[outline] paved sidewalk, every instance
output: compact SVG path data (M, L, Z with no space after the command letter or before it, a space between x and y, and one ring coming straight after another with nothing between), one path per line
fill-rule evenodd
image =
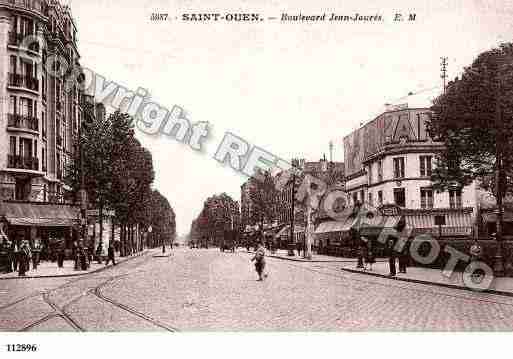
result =
M62 268L58 268L57 262L44 261L39 264L35 271L32 267L32 263L30 263L30 270L27 272L25 277L20 277L17 272L0 274L0 280L9 279L43 278L60 277L70 277L83 275L96 272L112 266L112 262L107 267L104 260L100 265L96 261L92 261L88 270L84 271L74 269L74 260L65 260ZM124 262L131 259L148 253L148 249L128 257L116 257L116 264Z
M356 264L357 260L356 258L339 257L324 255L314 253L311 260L304 258L302 253L301 256L297 256L297 251L294 251L294 256L288 256L288 251L280 249L273 254L270 251L266 250L266 257L276 258L286 260L302 262L321 263L352 263ZM382 258L377 258L376 261L378 262L387 260ZM254 253L251 250L250 253Z
M378 262L373 265L373 271L367 270L357 269L355 264L346 264L342 266L342 270L354 273L360 273L374 276L390 278L390 280L397 280L425 284L435 285L454 288L458 289L473 290L463 282L463 272L454 272L450 279L442 274L442 269L435 269L420 267L408 267L406 274L399 273L394 277L388 277L389 271L389 266L388 261L384 262ZM490 293L513 296L513 278L509 277L503 278L495 278L490 285L489 289L484 291Z

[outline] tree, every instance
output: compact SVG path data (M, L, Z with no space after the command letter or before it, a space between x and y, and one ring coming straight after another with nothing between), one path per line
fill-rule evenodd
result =
M444 94L435 99L432 108L433 115L428 124L428 132L432 138L445 144L444 148L437 157L436 167L433 173L433 180L437 189L444 190L451 187L467 185L476 180L486 189L491 190L496 198L499 212L497 223L497 241L502 240L502 201L506 194L513 193L513 72L513 43L506 43L497 48L481 53L473 62L471 66L466 68L461 78L450 82ZM499 245L497 257L501 258L501 245ZM502 272L500 263L496 268L498 273Z
M276 187L275 181L270 171L263 171L265 172L260 172L254 177L250 178L249 193L249 197L252 207L250 220L251 224L259 224L260 230L264 231L264 223L273 223L277 217L277 210L279 203L279 193Z
M240 224L240 211L238 202L233 200L229 195L225 193L211 196L205 200L200 215L191 223L191 237L196 238L208 237L211 240L217 242L220 236L223 236L226 230L239 230ZM215 245L219 243L211 243Z

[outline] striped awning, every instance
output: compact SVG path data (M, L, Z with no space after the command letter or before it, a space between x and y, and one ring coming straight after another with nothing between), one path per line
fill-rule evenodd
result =
M356 222L356 219L352 219L344 221L328 221L320 223L315 230L315 234L331 233L336 232L344 232L348 231L353 227Z
M0 217L4 217L10 225L21 226L50 227L69 227L78 224L80 211L78 207L61 204L46 204L30 203L8 202L4 202L0 204Z
M445 216L445 225L441 226L442 235L447 236L453 236L451 235L459 236L463 235L467 236L472 234L473 228L472 212L455 212L447 212L442 214ZM424 234L428 234L439 235L439 227L435 223L434 217L439 213L420 213L416 214L406 214L405 216L406 226L413 228L413 235Z
M365 236L378 236L384 231L390 232L390 234L395 234L397 230L399 223L403 217L401 216L384 216L376 214L371 217L365 216L360 219L359 227L359 231L360 235Z

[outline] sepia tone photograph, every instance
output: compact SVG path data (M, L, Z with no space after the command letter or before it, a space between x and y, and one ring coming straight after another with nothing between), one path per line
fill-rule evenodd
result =
M220 1L19 0L0 0L0 332L7 334L1 353L41 351L37 336L19 337L25 332L70 334L75 333L257 333L510 332L513 328L513 7L509 1L371 1Z

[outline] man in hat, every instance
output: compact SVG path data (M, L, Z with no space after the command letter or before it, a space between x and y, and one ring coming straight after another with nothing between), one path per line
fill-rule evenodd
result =
M260 241L257 248L254 256L251 260L251 261L255 261L255 270L256 270L259 277L258 281L262 281L263 279L267 277L267 274L264 275L265 265L265 248L263 242L264 241Z

